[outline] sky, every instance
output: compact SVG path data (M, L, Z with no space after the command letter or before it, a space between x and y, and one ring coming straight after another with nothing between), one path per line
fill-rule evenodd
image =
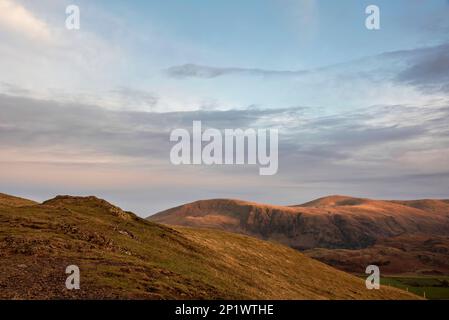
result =
M198 0L130 1L0 0L0 191L41 201L61 194L96 195L143 216L194 200L214 198L235 198L277 204L296 204L332 194L388 199L449 198L449 0L346 1L294 0L202 1ZM191 128L193 120L201 120L204 126L216 128L275 128L279 130L279 170L275 176L259 176L255 166L175 166L170 163L170 131L176 128ZM365 26L367 5L377 5L380 10L380 30L368 30ZM73 4L80 8L80 30L66 29L66 7Z

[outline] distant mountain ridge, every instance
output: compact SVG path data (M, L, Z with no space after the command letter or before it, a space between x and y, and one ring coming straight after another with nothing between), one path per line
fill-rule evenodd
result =
M374 200L341 196L330 196L299 205L293 206L275 206L237 200L221 199L198 201L164 211L148 217L148 220L167 224L188 226L213 228L255 236L267 240L272 239L301 250L320 247L327 248L358 249L370 246L378 239L406 234L418 234L449 235L449 202L444 200L390 201ZM439 208L436 212L433 208Z
M314 258L349 272L362 273L367 264L376 263L383 265L383 270L392 273L422 273L449 274L449 200L413 200L409 201L389 200L375 200L342 196L329 196L298 205L290 206L275 206L237 200L221 199L198 201L167 210L148 217L148 220L164 224L216 229L249 235L262 239L281 243L302 251Z

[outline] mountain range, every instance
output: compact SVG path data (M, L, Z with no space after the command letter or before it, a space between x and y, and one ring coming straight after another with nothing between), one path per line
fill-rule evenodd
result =
M301 251L310 256L340 269L354 273L363 273L367 265L374 264L381 266L383 272L389 274L449 274L449 200L423 200L397 201L375 200L336 195L322 198L299 205L287 206L278 206L231 199L221 199L198 201L160 212L150 216L148 220L160 223L201 228L209 228L248 235L272 242L280 243Z

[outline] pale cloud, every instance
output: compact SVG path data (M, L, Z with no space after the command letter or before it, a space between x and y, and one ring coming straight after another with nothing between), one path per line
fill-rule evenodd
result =
M33 98L66 101L79 101L84 99L84 103L101 103L102 98L97 92L103 92L106 98L110 93L111 87L115 87L115 81L125 72L127 63L124 58L124 53L120 46L87 28L74 31L65 28L65 7L63 3L50 2L22 3L10 0L0 0L0 77L0 92L20 96L27 96ZM115 96L115 105L123 105L125 101L123 94ZM31 12L28 7L34 8Z
M1 28L5 28L8 32L15 33L22 35L33 41L42 41L47 42L52 40L52 34L48 25L43 21L39 19L24 7L22 5L18 4L11 0L0 0L0 24Z

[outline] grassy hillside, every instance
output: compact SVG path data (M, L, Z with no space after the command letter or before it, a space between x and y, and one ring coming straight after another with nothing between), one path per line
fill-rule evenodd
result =
M25 199L19 197L11 196L6 194L0 193L0 206L20 207L21 206L32 205L37 204L37 203L31 200Z
M171 228L147 221L95 197L80 197L60 196L40 204L25 202L20 205L13 198L3 195L0 202L0 299L107 298L172 299L408 299L417 297L401 290L384 287L379 290L367 290L362 279L342 272L309 258L290 248L241 235L209 230L199 230L181 227ZM81 272L81 290L65 290L65 267L72 264L79 265Z

